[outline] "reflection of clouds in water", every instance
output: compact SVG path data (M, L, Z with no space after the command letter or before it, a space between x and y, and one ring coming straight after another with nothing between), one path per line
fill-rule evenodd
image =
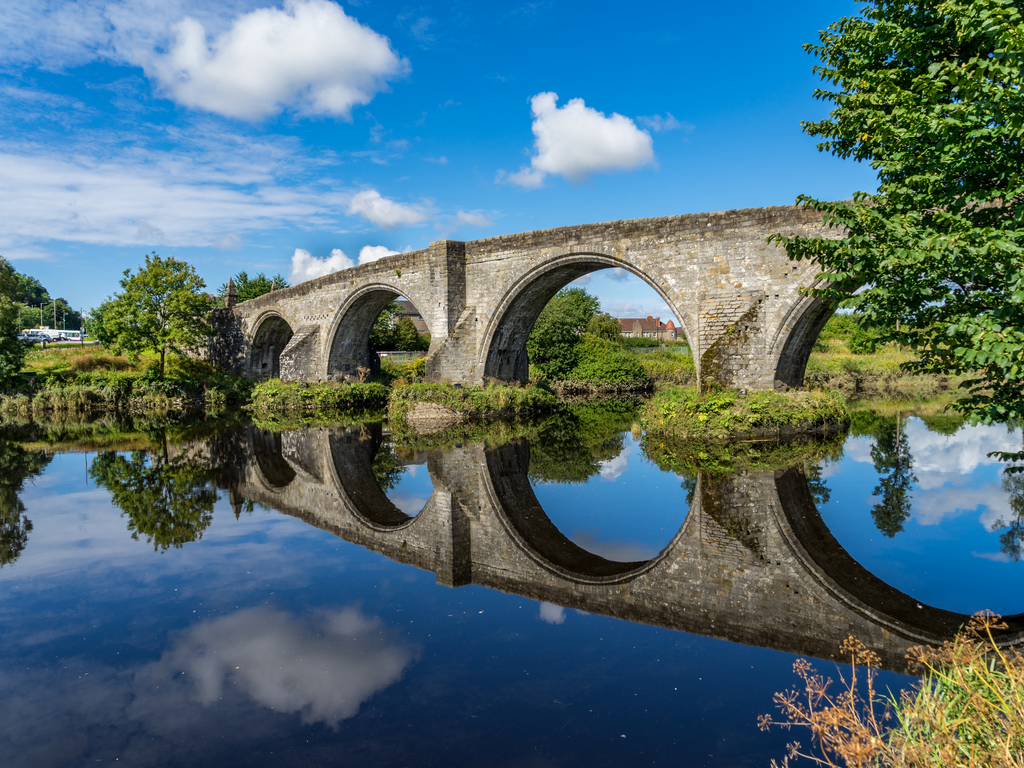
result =
M650 560L659 553L660 549L637 542L599 540L600 532L598 528L591 530L579 530L570 538L576 545L594 554L616 562L632 562Z
M827 463L822 466L819 474L822 479L826 479L838 475L842 473L841 466L837 463Z
M254 733L263 738L280 738L295 730L294 720L279 715L297 713L304 723L322 723L331 726L356 714L361 704L399 679L414 656L413 650L388 641L380 621L351 608L327 614L320 620L299 619L286 612L258 607L202 622L181 632L159 660L136 668L117 669L90 659L63 658L57 667L38 665L15 674L0 670L0 698L4 703L4 728L0 730L0 755L17 757L11 764L45 768L78 764L86 754L113 765L115 756L130 766L209 763L219 752L228 763L237 759L233 748L249 747Z
M632 451L632 446L626 446L618 456L613 459L599 462L601 479L605 481L614 481L627 470L628 462L628 458Z
M937 525L947 518L952 518L977 509L982 506L986 508L979 518L982 525L989 530L999 519L1008 520L1013 516L1007 495L1000 484L990 483L980 487L970 488L948 487L915 492L913 496L912 511L914 520L922 525Z
M1000 552L978 552L972 551L971 555L977 558L989 560L996 562L1003 562L1007 563L1012 562L1012 558L1007 554Z
M361 703L397 680L412 657L405 647L387 645L381 641L379 620L365 617L355 607L329 614L319 626L280 611L264 607L240 610L225 617L205 621L185 631L163 657L138 677L155 681L183 672L194 687L195 700L207 707L222 698L225 688L235 687L256 702L281 712L300 713L304 724L321 722L331 727L357 713Z
M397 494L389 494L388 499L400 510L411 517L415 517L420 513L428 500L422 497L410 496L399 493Z
M904 433L914 460L913 471L917 478L912 495L912 517L920 525L937 525L947 518L952 518L985 507L978 521L988 530L1000 519L1007 520L1012 517L1008 497L998 480L970 487L971 475L981 466L1002 464L997 458L987 456L990 452L1019 450L1020 430L1008 431L1004 425L967 426L950 436L929 431L923 421L917 418L909 418ZM874 442L871 438L853 438L844 445L844 457L857 462L874 463L870 452ZM876 503L880 500L873 496L869 503Z
M566 613L564 608L547 602L541 602L539 608L539 616L541 620L547 623L557 625L564 623Z
M990 452L1019 450L1021 442L1019 430L1011 432L1001 425L965 427L950 437L929 431L921 420L914 418L909 420L906 430L915 464L915 473L918 478L918 486L923 489L941 488L952 475L970 475L978 466L1002 463L997 458L986 456Z
M408 464L404 467L406 474L407 472L410 478L414 478L416 477L419 466L414 464Z

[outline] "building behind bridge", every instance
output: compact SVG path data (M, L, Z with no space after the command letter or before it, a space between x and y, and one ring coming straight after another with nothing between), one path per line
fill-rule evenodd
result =
M621 335L626 338L650 338L662 341L670 341L684 338L682 328L677 328L671 319L666 323L662 323L659 317L648 316L644 318L618 318L621 328Z

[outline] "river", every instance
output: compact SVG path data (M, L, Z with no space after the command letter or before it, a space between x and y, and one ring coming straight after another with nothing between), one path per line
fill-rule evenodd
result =
M792 662L804 656L832 677L843 638L854 634L882 657L881 686L897 690L910 684L903 655L913 644L941 641L975 610L992 609L1010 618L1005 644L1024 638L1024 475L1009 475L989 452L1020 449L1021 431L1004 426L970 427L942 417L861 412L847 438L782 454L689 456L631 430L632 411L591 406L532 427L444 442L398 440L380 422L274 433L250 426L150 433L104 451L65 443L51 454L31 424L0 441L1 587L4 632L0 637L0 763L6 766L562 766L764 766L784 756L787 739L809 743L808 734L758 731L757 715L773 712L772 694L796 685Z

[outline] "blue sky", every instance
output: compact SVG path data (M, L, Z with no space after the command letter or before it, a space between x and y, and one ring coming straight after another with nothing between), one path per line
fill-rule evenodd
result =
M464 240L572 224L792 203L800 193L838 199L875 186L870 168L820 154L798 124L825 115L825 106L811 97L818 82L802 46L834 20L858 11L853 0L802 0L788 3L600 2L421 3L229 0L214 4L177 0L41 2L0 5L0 253L76 307L93 307L118 288L117 280L151 251L188 260L213 290L238 270L279 272L295 281L444 238ZM669 314L656 294L636 279L603 271L586 284L615 315Z

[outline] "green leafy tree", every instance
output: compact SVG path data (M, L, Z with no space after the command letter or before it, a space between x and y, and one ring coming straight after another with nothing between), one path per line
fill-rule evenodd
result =
M394 337L396 349L410 351L421 351L429 348L429 340L420 335L413 322L409 317L402 317L396 324Z
M387 492L396 488L402 477L406 472L406 466L395 452L394 447L390 444L382 444L372 463L373 472L378 484L383 491Z
M27 479L39 475L53 458L43 453L29 453L17 444L6 441L0 441L0 567L12 564L17 560L27 543L28 535L33 529L31 521L23 515L25 507L19 495Z
M290 287L288 282L280 273L268 278L262 271L252 278L244 270L231 277L236 289L239 302L246 301L263 295L270 292L272 285L275 289ZM227 284L223 283L218 290L218 295L224 297L227 291Z
M100 454L93 460L89 473L96 483L111 493L113 503L129 517L128 529L136 540L143 536L158 551L164 551L171 547L180 548L186 543L200 539L212 520L213 509L217 496L213 480L216 473L207 463L182 457L172 460L161 457L151 457L141 450L126 455L108 451Z
M595 314L588 322L586 329L587 333L613 342L621 344L622 337L621 332L621 325L617 319L607 313Z
M111 331L109 331L106 325L106 321L110 314L110 309L114 302L113 297L108 296L100 305L90 310L87 326L87 332L90 337L99 341L103 346L110 347L115 341L115 337Z
M109 347L116 353L126 352L135 359L141 351L150 350L160 355L159 376L163 379L167 352L184 353L186 349L204 344L214 331L205 321L209 311L209 302L203 290L205 284L190 265L173 257L163 258L154 253L145 257L145 265L134 275L127 269L120 283L122 292L114 297L103 310L103 332L109 339Z
M839 306L856 308L879 332L879 339L913 346L920 360L907 366L916 371L968 375L967 387L955 406L976 420L987 421L1024 417L1024 130L1024 25L1018 0L864 0L860 15L841 19L820 34L820 45L805 46L821 63L813 69L828 85L814 95L834 106L827 119L802 124L807 133L820 139L819 150L870 164L878 173L878 192L856 193L852 202L827 202L802 195L797 201L823 214L826 222L846 229L843 239L775 236L794 259L815 258L827 272L820 297Z
M21 303L38 308L40 304L50 302L50 297L47 291L38 280L33 277L18 272L16 273L17 285L15 300Z
M372 327L370 337L370 344L374 350L396 350L396 328L403 311L402 307L397 302L391 301L379 314Z
M578 347L581 335L585 332L592 317L600 311L600 301L582 288L565 288L558 292L542 310L527 341L527 347L530 363L538 368L545 377L556 380L569 378L578 362Z
M16 375L21 369L26 352L26 346L17 339L20 328L18 324L19 316L19 307L15 300L18 288L16 273L7 260L0 255L0 384L4 384Z

